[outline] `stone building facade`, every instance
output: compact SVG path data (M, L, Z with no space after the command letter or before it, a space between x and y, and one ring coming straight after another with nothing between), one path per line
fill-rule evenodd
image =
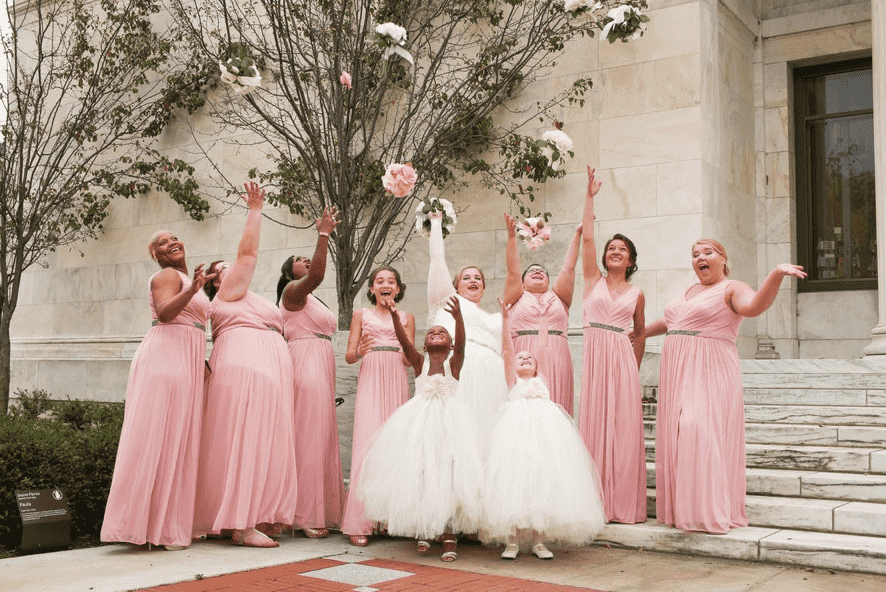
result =
M596 201L596 234L601 244L616 231L633 238L640 254L634 282L645 291L648 321L660 317L666 304L694 281L689 250L698 237L715 237L728 248L732 277L757 286L776 263L798 261L810 267L816 282L785 281L771 311L743 323L739 344L741 357L849 358L886 353L886 119L877 106L886 105L886 1L877 0L649 0L649 31L637 42L612 45L598 38L575 41L550 77L520 95L521 102L551 95L579 74L592 74L595 89L584 108L564 108L558 115L576 147L565 178L547 184L541 192L541 206L553 214L554 239L538 253L521 252L524 264L537 261L556 271L574 227L580 220L586 185L585 164L595 166L604 185ZM164 227L184 240L190 264L234 256L245 213L216 206L206 222L190 222L177 205L156 194L139 199L115 203L101 240L53 254L46 268L35 268L26 275L13 325L13 388L43 387L54 395L122 400L131 356L150 325L147 281L156 268L145 248L152 233ZM466 211L446 246L452 268L469 263L483 267L488 279L486 306L493 307L505 278L505 232L501 214L509 205L495 192L472 187L446 196ZM252 289L272 298L281 262L291 253L311 254L316 232L264 223L260 261ZM853 166L844 165L842 193L821 196L820 149L836 150L827 138L846 129L862 154ZM396 262L409 287L402 309L414 312L423 326L427 242L416 235L405 260ZM226 171L247 171L258 157L221 148L211 155ZM165 149L186 150L184 127L173 124L162 138ZM572 342L580 360L581 308L577 298L570 315ZM332 273L317 294L333 307L336 300ZM876 175L876 191L853 180L860 174ZM647 344L652 362L662 343L656 338ZM834 85L836 116L830 112L828 84ZM643 380L654 381L654 371L646 369Z

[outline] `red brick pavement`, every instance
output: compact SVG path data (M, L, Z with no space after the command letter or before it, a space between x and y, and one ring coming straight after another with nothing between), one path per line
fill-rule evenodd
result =
M428 592L434 591L457 592L564 592L590 589L559 585L502 576L481 574L451 569L379 559L369 559L356 565L403 571L413 575L378 583L364 584L368 589L375 589L384 592ZM320 558L300 562L147 589L143 592L350 592L360 587L356 584L340 583L300 574L348 564L333 560Z

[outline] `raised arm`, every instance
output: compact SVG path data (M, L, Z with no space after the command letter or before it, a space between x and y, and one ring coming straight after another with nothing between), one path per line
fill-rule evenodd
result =
M401 346L403 354L409 365L412 367L417 377L421 373L424 361L424 357L415 347L413 342L414 338L414 325L412 329L413 334L411 339L407 329L401 321L393 299L390 299L383 302L383 304L391 314L392 321L397 339Z
M516 222L513 217L505 213L504 218L508 234L506 253L507 276L502 299L505 305L510 306L519 300L523 293L523 284L521 276L520 263L520 259L517 246L516 233Z
M642 290L638 297L635 310L633 316L633 328L631 341L639 369L645 352L646 335L645 326L645 297Z
M429 252L430 258L427 287L428 293L428 305L430 310L439 305L456 293L452 283L452 279L445 258L444 241L442 231L442 212L435 212L430 215L431 228L429 242Z
M206 275L203 271L204 265L201 263L195 268L191 285L186 288L177 271L171 268L165 268L151 280L151 287L152 297L159 321L164 323L172 321L187 305L195 294L200 291L206 282L214 278L215 274Z
M509 325L508 307L505 304L502 299L498 299L501 307L502 321L502 353L506 382L509 390L516 384L515 353Z
M261 226L261 212L264 201L264 191L254 182L248 182L244 184L247 195L241 197L247 203L248 213L245 228L239 244L236 261L224 277L217 295L222 301L236 301L243 297L247 292L256 268Z
M595 283L602 276L597 261L597 255L594 234L594 198L602 183L595 180L595 170L588 166L588 180L587 195L584 208L582 227L583 249L582 257L583 261L584 293L585 298L589 295Z
M747 317L756 317L766 311L773 303L778 293L780 285L784 277L789 276L804 279L807 275L802 266L790 264L782 264L773 269L756 292L749 286L742 282L733 282L728 288L726 294L726 302L735 313Z
M453 296L448 300L446 311L450 313L453 317L455 322L455 334L453 340L453 353L450 359L450 367L452 375L455 379L459 379L465 356L465 342L466 340L464 323L460 308L460 303L458 298Z
M331 232L339 222L335 217L336 212L335 208L325 208L322 217L317 220L317 230L318 234L316 247L308 269L307 275L302 278L289 282L284 290L282 300L284 306L288 311L297 310L304 302L306 296L314 291L322 282L325 276L329 236Z
M554 292L564 304L567 309L569 309L573 300L575 281L575 269L577 262L579 248L579 244L583 236L583 226L581 223L576 229L566 253L562 267L560 272L553 287Z

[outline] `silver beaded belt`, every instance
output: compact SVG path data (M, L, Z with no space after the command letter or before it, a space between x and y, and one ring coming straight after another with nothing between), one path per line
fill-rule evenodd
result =
M528 330L521 330L515 331L516 336L535 335L539 335L540 331L538 330ZM548 334L551 335L563 336L564 332L560 330L547 330Z
M174 324L172 323L164 323L157 319L153 319L151 323L151 327L163 324L165 325ZM205 332L206 328L204 325L196 322L192 322L193 326Z
M586 327L602 329L619 333L623 333L624 329L619 327L601 323L592 322L587 324Z
M320 333L314 333L314 336L318 338L324 339L330 341L332 341L332 336Z
M676 335L695 336L699 335L702 331L690 330L668 330L665 335Z
M400 347L396 346L375 346L370 349L370 351L400 351Z

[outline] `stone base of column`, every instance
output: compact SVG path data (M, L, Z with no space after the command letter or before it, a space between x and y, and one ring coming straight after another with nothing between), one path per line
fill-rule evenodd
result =
M871 342L864 349L865 358L872 357L879 357L886 356L886 324L880 324L872 329Z
M781 356L776 349L774 343L769 339L761 339L763 338L757 340L757 349L755 355L755 359L780 359Z

